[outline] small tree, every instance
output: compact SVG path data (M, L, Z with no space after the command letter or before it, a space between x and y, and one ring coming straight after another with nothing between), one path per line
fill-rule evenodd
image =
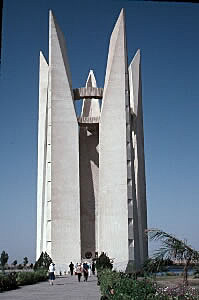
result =
M150 274L154 274L160 272L166 271L168 268L168 266L174 264L172 263L174 262L169 259L151 258L147 258L149 259L146 259L143 265L143 269L144 273Z
M23 261L24 268L28 263L28 258L26 257L24 257L24 263Z
M39 258L36 262L34 266L34 270L40 269L41 268L49 270L48 269L51 262L52 264L52 259L50 257L46 252L44 253L42 252Z
M2 271L4 274L4 269L7 262L8 262L8 257L9 259L8 253L7 253L3 250L1 254L0 260L1 264Z
M30 269L33 269L33 263L30 264Z
M23 269L23 265L21 264L19 264L18 267L19 270L22 270Z
M15 268L16 268L17 262L17 260L14 260L13 263L12 263Z
M183 281L185 285L188 285L188 268L191 262L195 263L199 261L199 252L195 250L189 246L184 242L183 241L178 239L172 235L158 229L150 229L146 231L148 234L151 240L160 240L162 243L162 247L159 248L154 255L154 259L157 261L161 261L164 259L170 259L172 260L177 259L183 261L184 263Z
M113 267L113 265L109 257L103 252L102 252L100 256L98 256L100 257L96 259L96 267L98 271L102 269L109 268L107 269L112 269Z

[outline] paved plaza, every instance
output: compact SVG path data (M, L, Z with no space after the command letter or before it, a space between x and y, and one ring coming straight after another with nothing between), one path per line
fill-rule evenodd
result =
M77 276L68 276L70 275L64 277L58 278L54 281L54 285L50 286L48 282L43 282L36 284L32 285L24 286L16 290L9 291L0 293L0 300L60 300L87 300L85 299L92 300L100 300L100 295L99 286L97 286L97 280L96 276L92 276L88 278L88 282L84 282L83 280L79 283L77 280Z

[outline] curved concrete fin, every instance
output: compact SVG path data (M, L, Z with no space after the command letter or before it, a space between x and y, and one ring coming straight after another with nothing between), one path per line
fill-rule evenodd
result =
M99 228L99 252L104 251L111 257L115 258L114 263L120 270L125 270L128 262L128 223L127 190L127 177L126 122L126 90L128 90L127 58L126 47L124 11L122 10L114 28L110 41L108 59L106 71L105 82L99 128L99 159L100 163L99 174L99 213L100 217ZM117 227L115 224L121 224Z
M99 100L97 99L91 98L93 99L83 99L82 109L81 113L81 117L99 117L100 115L100 111ZM90 70L86 83L86 87L97 87L96 81L93 70Z
M73 97L72 84L64 37L51 11L50 13L49 55L49 96L51 103L51 117L52 121L51 130L51 202L51 246L51 256L56 265L56 269L59 270L61 262L71 263L70 261L81 261L80 242L80 212L79 179L79 130L74 106ZM76 223L74 227L74 219Z
M51 66L52 72L58 70L59 72L56 76L57 80L61 81L58 83L56 80L56 84L59 84L59 88L54 89L52 85L51 90L52 94L53 93L52 97L55 99L66 99L66 97L73 99L72 83L72 79L68 60L66 45L65 39L63 34L56 21L56 19L52 12L53 11L50 11L49 16L49 24L50 22L49 29L49 65Z
M45 229L44 220L45 195L46 191L45 189L46 167L46 138L47 132L46 134L47 122L47 104L48 78L48 74L49 68L47 63L42 52L40 50L39 85L39 105L38 128L38 159L37 182L37 252L36 254L37 260L43 250L43 239L45 239L44 233Z
M130 107L132 112L137 116L138 107L139 91L140 82L139 81L141 80L140 73L140 49L138 49L132 61L129 66L129 80L130 98Z
M108 57L106 71L104 89L104 95L106 92L107 84L108 84L112 66L113 64L113 59L116 54L116 45L117 43L117 48L121 45L120 43L124 44L125 36L125 22L124 9L122 9L115 25L110 39ZM119 43L117 42L118 40L119 37ZM126 40L125 43L126 44ZM125 46L126 49L126 45Z
M140 50L138 50L131 63L129 67L129 82L130 98L130 102L131 112L135 115L133 123L134 125L132 128L132 139L134 150L134 164L135 176L136 194L137 210L138 220L139 242L141 264L143 264L145 260L148 255L148 241L145 235L145 231L147 228L147 215L146 192L145 167L144 142L143 116L142 101L142 93L141 70L141 61Z

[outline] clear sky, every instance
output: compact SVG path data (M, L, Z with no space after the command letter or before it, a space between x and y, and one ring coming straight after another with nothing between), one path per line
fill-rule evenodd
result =
M174 234L181 239L186 238L193 247L199 250L199 124L198 120L199 104L199 4L159 3L137 1L97 0L74 1L48 0L8 0L4 2L3 21L3 42L0 84L0 236L0 253L3 249L9 253L11 263L16 257L20 263L25 255L34 263L36 236L36 195L38 95L39 53L41 49L48 61L48 10L52 9L61 28L65 35L73 81L73 88L84 86L89 70L94 70L99 87L103 87L109 39L114 25L122 7L125 7L129 64L137 49L141 48L142 60L143 97L146 167L148 215L148 226L159 228Z

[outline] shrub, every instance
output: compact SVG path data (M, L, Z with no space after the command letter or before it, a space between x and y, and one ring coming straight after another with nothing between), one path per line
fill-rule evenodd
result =
M22 270L23 268L22 264L19 264L18 267L19 270Z
M43 269L41 268L48 270L49 266L52 262L52 260L48 254L47 253L47 252L44 253L42 252L39 258L36 262L34 266L34 270Z
M0 292L6 291L14 289L18 288L17 287L16 273L14 272L4 275L2 274L0 274Z
M113 268L113 264L111 262L109 257L103 252L102 252L100 256L98 256L100 257L96 259L96 268L98 271L103 269L106 268L111 269Z
M155 299L155 296L156 290L152 282L146 279L140 280L135 280L131 278L127 274L109 270L107 269L102 270L99 275L100 287L101 293L103 298L107 297L107 299L123 300L132 299Z
M182 285L178 285L175 287L170 288L168 287L161 288L157 286L154 282L145 278L144 279L136 280L124 273L120 273L109 269L105 269L100 271L99 275L100 283L100 288L102 296L101 299L128 300L199 300L199 290Z
M31 272L18 272L17 275L17 284L20 285L25 285L34 284L38 282L47 280L48 278L48 276L46 270L37 270L39 271Z
M10 290L15 289L19 286L23 285L34 284L38 282L47 280L48 279L48 275L46 271L47 270L37 270L39 271L21 272L17 272L19 273L14 272L4 275L5 274L0 274L0 292L6 291Z

